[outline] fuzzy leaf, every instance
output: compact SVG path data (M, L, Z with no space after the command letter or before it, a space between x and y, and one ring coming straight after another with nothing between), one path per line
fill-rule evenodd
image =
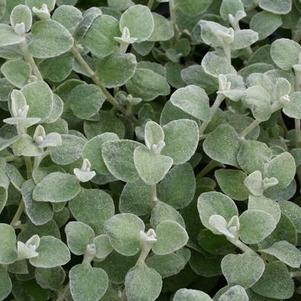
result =
M154 30L155 22L154 24L154 19L149 8L145 6L141 5L135 5L130 7L122 14L119 25L121 33L126 26L129 30L131 38L136 38L138 43L148 40L151 36Z
M225 195L221 193L217 192L205 192L200 195L198 199L198 210L202 224L216 234L221 234L214 229L209 222L210 217L213 215L219 215L223 217L228 223L232 217L238 215L238 211L236 206L232 199Z
M255 244L260 242L270 235L276 227L276 222L273 217L269 214L261 210L253 209L249 209L241 214L239 219L240 223L240 237L242 241L248 244Z
M210 158L224 164L232 165L233 166L237 166L236 158L240 145L240 140L234 128L227 124L223 124L218 127L212 132L207 136L203 144L204 151Z
M36 251L38 252L38 256L30 259L30 263L35 267L46 268L51 268L63 265L70 261L71 257L68 247L60 240L54 237L50 236L42 236L40 242L40 244Z
M70 200L74 198L80 191L80 186L78 181L75 176L59 172L54 172L49 174L40 182L36 186L33 191L33 200L41 202L51 202L55 203L60 202L65 202Z
M185 246L188 240L188 235L185 229L180 225L176 222L172 221L165 221L161 223L156 227L157 242L154 245L152 249L155 254L160 255L166 255L174 252Z
M13 227L7 224L1 223L0 226L0 242L1 240L0 249L0 263L3 264L10 264L16 261L17 257L16 240L16 236L15 231Z
M66 225L65 230L67 241L68 246L71 252L76 255L82 255L85 253L87 245L94 241L93 240L95 236L93 229L89 226L81 222L75 222L71 221Z
M35 22L33 26L31 31L32 35L32 40L29 47L31 53L34 57L43 59L48 58L55 57L67 52L72 48L74 42L72 37L68 30L64 28L61 24L55 21L51 20L40 20L42 21Z
M74 300L75 301L97 301L101 299L104 295L107 290L109 285L109 281L108 277L106 273L103 269L93 267L89 265L81 264L72 267L69 273L70 283L70 288L71 294Z
M221 263L222 272L226 279L229 285L239 285L245 288L249 288L253 286L261 277L265 269L265 264L262 258L256 255L246 253L244 254L229 254L224 257Z
M212 299L206 293L199 291L191 289L179 289L174 296L173 301L212 301Z
M286 104L285 105L283 109L284 114L288 116L289 117L299 119L301 118L301 92L300 92L296 91L298 92L293 92L289 97L290 101Z
M134 152L134 160L135 166L139 175L143 181L149 185L154 185L161 181L166 175L173 164L173 160L169 157L154 153L149 150L143 146L138 146Z
M178 89L177 91L173 93L170 100L173 105L179 108L185 112L202 121L208 120L210 116L209 103L209 99L205 91L201 88L193 85L186 86L188 87Z
M96 234L103 233L103 227L105 221L113 216L115 211L114 207L114 203L112 197L107 193L99 189L84 189L82 188L81 192L73 199L69 203L69 208L73 216L76 220L86 224L93 228Z
M290 12L292 8L292 0L260 0L259 3L259 7L264 10L268 11L275 14L286 14Z
M125 256L132 256L138 253L140 249L140 231L144 231L145 227L143 221L138 217L132 214L126 213L121 213L114 216L105 222L104 229L109 238L112 245L115 250L119 253Z
M161 153L163 155L170 156L173 160L175 165L182 164L188 161L192 157L196 150L198 144L199 136L199 132L198 127L196 122L191 120L185 119L178 119L180 120L175 120L163 126L163 128L165 135L165 141L166 145L163 149Z
M160 275L153 269L148 267L144 264L140 264L130 269L126 276L125 281L125 291L128 301L153 301L157 299L160 294L162 287L162 280Z
M237 285L230 287L228 290L219 297L218 301L249 301L249 298L244 288L238 285Z

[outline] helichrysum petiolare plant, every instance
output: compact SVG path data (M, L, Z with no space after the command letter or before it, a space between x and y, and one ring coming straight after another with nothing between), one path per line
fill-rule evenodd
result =
M0 0L0 55L1 59L0 96L1 117L0 142L0 300L33 301L240 301L301 300L301 199L299 194L301 181L301 8L301 0L56 0Z

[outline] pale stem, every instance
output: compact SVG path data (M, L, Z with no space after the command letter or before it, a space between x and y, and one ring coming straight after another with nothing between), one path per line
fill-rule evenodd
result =
M245 244L239 240L237 239L232 239L227 237L228 240L234 245L238 248L245 253L249 253L253 254L252 253L256 254L256 252Z
M301 277L301 271L294 271L296 272L291 272L290 275L292 277Z
M178 37L179 30L178 32L178 28L176 24L176 17L175 8L175 4L174 0L169 0L169 6L170 16L170 20L172 23L174 27L176 37L177 35Z
M18 223L19 222L25 208L23 199L21 199L19 205L15 214L13 218L10 223L11 226L16 227Z
M222 164L216 161L212 160L200 171L201 172L197 175L200 177L204 177L205 176L216 167L220 166Z
M154 0L149 0L147 5L149 8L151 10L154 4Z
M225 44L223 48L226 59L228 64L231 65L231 48L230 44Z
M142 246L142 249L139 257L137 261L136 265L143 264L144 264L145 261L151 250L153 246L153 244L152 243L148 243L144 242Z
M69 288L69 284L66 285L66 286L61 289L58 293L58 297L57 297L56 301L64 301L65 299L66 292L67 292Z
M208 125L213 118L217 111L220 106L225 98L224 95L220 94L218 94L210 110L210 117L208 121L203 122L201 126L200 127L199 131L200 135L200 138L203 138L203 135Z
M156 185L152 185L151 187L152 195L152 199L153 203L157 203L158 199L157 198L157 187Z
M296 119L293 121L295 121L296 139L296 144L298 145L301 140L301 126L300 119ZM301 72L295 70L295 89L296 91L300 91L301 89Z
M255 120L241 132L240 137L242 139L243 139L253 130L260 124L260 121L256 120Z
M139 124L139 121L132 115L128 115L128 113L126 109L122 107L106 88L99 79L95 73L88 64L74 45L71 51L77 61L87 73L88 75L93 81L101 90L106 97L106 98L111 104L114 107L122 113L127 117L135 124Z
M25 60L31 67L34 75L40 80L43 81L43 78L39 70L38 66L37 66L33 57L29 51L28 48L27 42L25 40L20 46L21 49Z

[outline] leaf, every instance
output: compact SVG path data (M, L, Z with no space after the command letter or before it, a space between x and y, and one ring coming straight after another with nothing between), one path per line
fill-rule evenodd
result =
M191 252L186 249L182 249L177 252L166 255L160 256L162 255L154 255L150 256L146 259L146 263L148 267L155 269L162 277L163 278L167 278L171 276L173 276L177 274L184 269L185 266L190 257L190 253ZM188 254L188 256L185 255Z
M61 267L56 267L54 268L47 269L43 268L36 268L35 271L35 278L37 282L42 288L46 289L57 290L63 285L65 278L66 275L64 269Z
M98 259L105 259L113 250L109 238L105 233L94 238L94 241L93 241L96 247L96 253L95 257Z
M158 186L158 196L161 201L170 205L177 209L185 208L192 201L195 194L196 187L196 183L194 174L193 169L189 163L184 164L175 166L170 170Z
M244 288L238 285L230 287L225 293L224 293L219 297L218 301L248 301L249 299L249 298Z
M88 159L91 163L92 161L92 169L96 171L97 173L106 175L110 174L105 164L101 155L102 147L105 142L111 141L115 141L119 140L118 136L116 134L112 133L104 133L102 134L94 137L85 144L82 153L82 157Z
M271 158L272 156L272 152L271 150L266 144L259 141L245 140L243 140L240 145L240 147L237 156L237 160L239 164L239 165L243 170L249 174L250 174L257 170L263 171L264 165L264 163L268 162Z
M153 18L154 22L154 30L151 35L148 39L148 41L166 41L171 39L174 35L174 30L173 26L171 22L161 15L156 13L152 13Z
M97 301L101 299L105 294L109 286L109 280L107 275L105 271L100 268L92 267L89 265L81 264L72 267L69 273L70 283L70 288L71 294L74 300L75 301Z
M71 212L73 216L76 220L86 224L93 228L96 234L103 233L104 222L113 216L115 211L113 199L109 194L102 190L98 189L84 189L82 188L80 193L76 197L70 201L68 205Z
M199 195L197 206L201 221L204 226L216 234L221 234L214 229L209 222L210 217L213 215L219 215L225 218L228 223L232 217L238 215L238 211L236 206L232 199L225 195L219 192L206 192Z
M103 58L113 53L113 52L117 45L117 43L113 38L120 35L118 25L118 21L114 17L106 15L101 15L95 18L91 26L85 35L83 39L83 43L86 48L94 55L99 58Z
M185 229L181 225L174 221L163 221L156 227L156 231L157 241L154 245L152 249L155 254L160 255L166 255L174 252L185 246L188 241L188 235Z
M280 182L278 183L279 187L284 188L288 186L294 178L296 170L296 166L295 161L292 155L288 152L283 152L275 157L265 165L265 176L270 178L275 177Z
M0 267L0 300L5 300L11 292L12 288L12 283L8 273L5 267Z
M66 3L66 0L60 0L65 2L61 6L57 8L56 8L52 15L52 19L58 22L63 25L66 29L68 29L71 34L75 34L74 33L77 27L83 19L83 15L81 11L77 8ZM57 0L57 5L59 0ZM71 1L73 0L68 0Z
M248 244L255 244L260 242L270 235L276 227L277 223L271 215L261 210L253 209L249 209L241 214L239 219L240 223L240 237L242 241Z
M264 10L268 11L275 14L286 14L290 12L292 8L292 1L290 0L260 0L259 3L259 7Z
M14 27L18 24L23 23L24 23L25 27L25 31L27 32L31 29L32 23L32 14L30 8L27 6L22 4L18 4L20 5L15 6L12 11L10 17L10 22L13 28Z
M203 144L204 151L210 158L223 164L229 164L227 165L237 166L237 162L236 160L237 154L239 150L240 144L240 140L238 135L233 127L228 124L223 124L219 126L212 132L207 136Z
M290 275L288 270L286 266L282 263L277 261L266 264L266 268L264 273L260 280L251 288L256 293L262 296L269 298L284 299L288 299L292 297L294 293L294 282Z
M245 200L249 197L249 193L244 184L244 181L247 175L243 172L239 170L229 169L220 169L215 171L215 177L217 181L218 184L223 192L231 198L235 200Z
M17 257L16 241L16 237L14 228L8 224L0 223L0 242L1 240L0 249L0 264L6 264L4 265L10 264L16 261Z
M299 56L301 49L300 45L294 41L289 39L282 38L274 41L271 45L270 55L274 62L280 69L285 70L290 70L296 64L298 64Z
M274 32L282 25L282 21L281 16L280 16L266 11L262 11L257 13L251 18L250 24L250 28L255 31L259 34L259 40L262 40L269 36Z
M189 289L179 289L174 296L173 301L212 301L212 299L205 293L197 290Z
M209 103L209 99L205 91L201 88L197 86L193 85L189 85L184 88L180 88L173 93L170 100L173 105L179 108L185 112L198 119L202 121L206 121L209 120L210 114Z
M115 250L119 253L125 256L132 256L138 253L140 249L140 232L144 231L145 227L143 221L138 217L132 214L126 213L123 213L115 215L105 222L104 229L109 238L112 245Z
M279 204L273 200L265 197L263 196L254 196L250 195L249 198L248 205L248 209L252 209L261 210L271 215L274 219L277 224L280 221L281 215L281 210Z
M39 255L29 260L31 264L35 267L46 268L51 268L59 266L64 265L69 262L71 258L69 250L67 246L60 240L52 236L41 236L40 244L36 251L37 251Z
M137 62L135 55L129 53L121 54L115 53L97 62L97 68L96 73L98 77L104 85L105 87L109 88L113 88L122 86L131 79L134 75L136 70Z
M74 175L67 174L60 172L54 172L49 174L45 177L36 186L33 191L33 200L41 202L51 202L55 203L60 202L64 202L68 201L72 199L79 194L80 190L80 186L78 181Z
M144 264L141 264L136 266L129 270L126 276L125 281L125 290L126 296L128 301L152 301L156 300L159 296L162 288L162 280L160 275L153 269L148 267Z
M236 16L236 14L240 11L244 11L244 6L241 0L223 0L221 5L220 8L220 14L223 19L227 21L229 21L229 14L233 15L231 16Z
M19 60L10 60L4 63L1 67L1 71L2 73L9 82L13 85L19 88L21 88L28 83L31 75L31 69L30 65L22 60L18 59Z
M294 202L284 201L280 201L279 203L281 210L282 213L287 216L294 225L297 231L297 232L301 232L301 218L300 220L301 214L301 207L295 203Z
M2 47L19 44L20 43L24 41L24 37L22 37L16 34L12 27L6 24L0 24L0 47Z
M79 159L80 159L82 152L84 146L86 142L86 140L81 137L69 134L63 134L62 136L61 134L62 141L62 145L55 147L51 147L49 148L50 152L50 156L53 162L59 165L66 165L70 164Z
M26 5L31 8L35 7L40 9L44 3L46 4L50 12L51 11L54 9L56 1L54 0L25 0Z
M161 155L160 154L156 154L152 152L143 146L138 146L134 152L134 160L135 166L139 175L144 182L149 185L154 185L161 181L165 176L171 167L173 163L173 161L170 157Z
M204 56L201 64L204 70L207 74L216 78L221 74L235 74L236 72L233 66L228 63L225 57L221 56L220 56L214 52L206 52L208 53Z
M64 80L71 74L73 67L74 63L74 59L73 55L69 52L66 53L61 55L57 57L46 59L42 61L39 65L39 69L42 74L43 78L49 79L50 80L54 82L60 82Z
M53 106L53 96L52 91L49 87L46 82L42 81L35 81L24 86L21 90L25 97L27 103L29 107L28 116L26 117L37 117L41 119L41 122L45 121L49 116Z
M208 7L212 4L213 0L205 0L201 1L195 0L176 0L175 3L176 6L180 11L189 16L196 16L206 11Z
M42 21L35 22L33 26L31 31L32 35L32 39L29 48L31 53L34 57L42 59L54 57L58 56L69 51L72 47L74 42L72 37L68 30L64 28L61 24L55 21L51 20L40 20Z
M240 30L235 32L234 35L234 40L231 46L233 50L238 50L246 48L250 46L255 43L258 39L258 33L252 30L248 29L243 29L245 30Z
M145 132L144 137L145 143L148 149L152 150L154 148L155 148L154 151L159 150L158 147L159 146L163 145L165 136L164 132L161 126L155 122L153 121L148 121L145 126Z
M77 222L71 221L66 225L65 230L67 242L67 244L71 252L76 255L81 255L85 254L86 250L88 244L92 243L95 236L93 229L89 226L81 222Z
M152 209L153 203L153 195L151 186L146 184L145 182L140 179L136 181L131 183L127 183L124 187L120 196L119 203L119 209L121 213L132 213L139 216L145 215L150 213Z
M135 74L126 84L127 89L129 93L133 96L142 98L146 101L150 101L156 98L161 95L166 95L170 94L170 87L165 77L149 69L143 68L137 68Z
M75 116L81 119L90 119L93 115L97 114L100 109L105 101L105 97L101 91L100 88L95 85L91 84L87 85L88 84L81 84L74 87L69 94L69 99L71 99L70 106Z
M270 95L266 89L258 85L254 85L256 86L249 87L245 92L245 96L244 94L243 100L246 105L246 106L250 108L255 119L259 120L260 121L265 121L269 119L272 113L271 99Z
M135 5L128 8L121 16L119 24L120 29L121 33L126 26L129 30L131 38L136 38L138 43L148 40L151 36L154 30L155 22L154 24L154 19L149 8L143 5Z
M188 119L177 119L179 120L174 120L163 126L163 128L165 135L165 141L166 145L163 149L161 153L163 155L170 156L173 160L175 165L182 164L186 162L192 157L196 150L198 145L199 135L199 131L198 126L196 122Z
M222 271L229 285L239 285L245 288L250 288L260 279L264 272L265 268L265 264L263 260L260 256L255 255L247 253L242 254L229 254L224 257L221 264Z
M118 179L127 182L133 182L138 179L139 176L136 170L134 162L134 151L137 147L141 145L140 143L130 140L120 140L118 141L110 141L103 144L102 149L102 156L106 166L112 175Z
M50 221L53 217L53 212L52 208L50 204L46 203L37 202L32 199L32 193L35 187L35 182L34 184L33 180L29 180L25 182L24 182L21 188L21 192L23 199L25 207L25 211L27 215L33 224L37 225L41 225L45 224Z
M301 92L297 92L290 93L289 97L290 101L286 104L284 106L283 111L286 116L293 118L297 118L297 119L301 118L301 108L300 104Z

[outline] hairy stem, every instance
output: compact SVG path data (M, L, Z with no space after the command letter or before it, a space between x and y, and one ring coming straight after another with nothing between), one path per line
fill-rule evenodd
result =
M149 8L151 10L154 4L154 0L149 0L147 5Z
M199 172L198 176L200 177L204 177L205 176L216 167L220 166L222 164L216 161L212 160Z
M101 90L106 97L109 103L110 102L112 106L122 113L127 117L134 123L132 124L139 124L139 121L132 115L128 115L128 113L126 109L122 107L114 97L106 88L102 83L95 73L88 64L74 45L71 51L77 61L82 67L93 81Z
M21 199L18 207L17 210L10 223L11 226L16 227L18 224L25 208L24 202L23 199Z
M241 132L240 137L242 139L243 139L253 130L260 124L260 121L256 120L255 120Z
M239 240L237 239L233 239L227 238L230 242L238 248L245 253L249 253L256 254L256 252L245 244Z
M208 125L213 118L217 111L220 106L225 98L222 94L218 94L211 108L210 117L208 121L203 122L199 129L200 139L203 138L203 135Z
M39 70L38 66L37 66L33 57L29 51L28 48L27 42L25 40L21 45L20 47L22 51L23 55L24 58L27 63L31 66L33 74L40 80L43 81L43 78Z

